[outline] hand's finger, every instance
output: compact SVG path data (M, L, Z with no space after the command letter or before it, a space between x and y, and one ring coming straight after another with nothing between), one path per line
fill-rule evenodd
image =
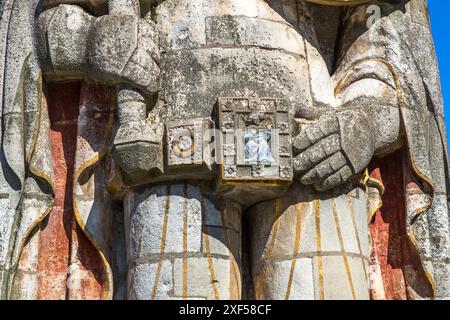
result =
M324 138L334 133L337 133L339 129L338 122L336 117L333 116L324 118L318 122L307 128L294 138L293 145L293 151L297 154L309 147L315 144Z
M324 160L340 150L340 137L336 134L327 137L311 147L304 151L293 159L294 170L296 173L301 174L311 169Z
M322 182L318 184L313 185L317 191L326 191L338 186L347 181L352 177L353 173L349 166L345 166L342 168L337 172L327 178Z
M301 177L300 182L306 185L310 185L319 183L334 173L339 171L343 167L347 164L346 158L344 156L341 152L337 152L330 157L320 163L314 168Z

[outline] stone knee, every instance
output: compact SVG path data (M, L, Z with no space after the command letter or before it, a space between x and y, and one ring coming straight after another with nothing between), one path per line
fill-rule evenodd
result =
M348 194L316 197L313 192L309 192L301 187L293 187L285 198L258 204L249 210L250 246L250 259L256 299L286 299L301 300L324 299L369 299L369 292L367 276L367 267L369 251L367 214L365 194L360 189L360 197L354 197L355 190Z
M239 205L231 203L218 204L203 196L199 187L188 184L175 184L148 188L143 191L128 194L125 205L127 237L128 281L128 299L239 299L241 291L241 213Z

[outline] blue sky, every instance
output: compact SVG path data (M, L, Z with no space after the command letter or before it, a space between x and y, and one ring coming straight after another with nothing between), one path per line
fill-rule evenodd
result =
M433 34L438 57L441 79L444 97L444 103L448 136L450 136L450 28L449 24L450 16L450 0L428 0Z

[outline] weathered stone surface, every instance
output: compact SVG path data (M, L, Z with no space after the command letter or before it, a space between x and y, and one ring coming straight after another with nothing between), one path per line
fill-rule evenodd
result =
M174 266L174 296L180 298L186 295L193 298L213 300L222 299L231 299L231 290L230 285L232 274L230 262L226 259L214 258L188 258L186 263L181 259L176 259ZM182 289L185 280L187 284L187 290ZM214 268L215 277L213 277L211 273Z
M442 98L425 0L379 1L381 17L372 17L366 3L345 1L346 6L326 6L319 0L108 0L5 0L0 3L0 128L0 278L1 298L40 299L112 299L361 299L421 299L450 297L450 242L448 200L448 161ZM326 4L343 4L341 0L328 0Z
M172 262L168 260L164 260L161 267L159 277L158 279L156 278L158 265L157 263L147 264L139 264L134 268L129 270L129 274L130 278L128 286L128 299L139 300L159 299L166 300L171 299L174 291L173 266ZM153 297L154 288L156 288L156 293Z
M107 4L108 0L43 0L42 2L42 6L46 9L62 4L66 4L79 5L92 11L92 13L97 14L103 14L107 12Z
M71 5L60 5L43 12L39 17L37 23L38 30L37 47L41 63L48 76L54 79L59 80L70 78L88 78L108 84L115 84L127 82L137 86L150 95L155 93L159 87L159 52L157 46L157 38L152 21L127 12L96 17L92 16L79 7Z
M140 291L152 292L152 298L181 298L185 295L190 298L203 298L214 299L219 296L224 299L229 298L235 298L239 296L240 277L240 232L223 227L221 212L215 208L209 199L205 198L197 187L190 185L169 185L150 188L139 194L129 195L128 204L126 211L129 220L127 233L129 237L128 242L129 247L128 252L129 273L133 276L129 281L129 289L133 298L140 299L149 299ZM240 211L228 209L227 218L231 220L233 216L240 217ZM170 280L174 282L170 286L163 283ZM155 285L155 281L161 282L163 286ZM186 280L189 285L186 290Z
M323 299L367 299L370 295L365 273L369 254L367 222L367 209L362 208L368 203L360 188L341 196L326 196L299 202L300 195L307 193L308 189L292 187L287 196L278 201L258 204L250 210L250 226L258 226L258 230L251 228L250 248L251 252L253 277L255 282L255 296L282 300L291 289L294 295L302 295L297 299L321 299L320 287L324 293ZM295 282L296 277L304 280L306 288L302 288L302 283ZM362 196L354 199L354 194L360 192ZM302 269L298 269L297 263L302 264ZM360 238L360 234L364 234L366 239ZM323 279L317 278L320 273ZM353 280L350 286L349 277ZM338 276L340 281L335 280Z
M365 300L369 299L368 281L366 279L366 271L361 262L359 257L345 257L345 261L343 257L324 256L320 258L314 258L313 264L318 265L318 259L322 260L321 262L323 270L323 283L322 285L318 275L316 278L317 282L316 291L319 297L323 290L324 300ZM317 270L316 272L321 272Z
M256 287L261 286L262 290L257 293L259 299L276 300L315 300L313 269L312 261L314 260L310 258L301 258L299 259L280 261L274 262L267 266L264 273L255 280L257 284Z
M38 33L41 39L40 40L39 50L43 64L49 74L63 74L62 77L69 77L71 72L75 76L80 76L81 68L86 62L88 36L93 23L94 18L77 6L62 5L44 12L39 18L38 29Z

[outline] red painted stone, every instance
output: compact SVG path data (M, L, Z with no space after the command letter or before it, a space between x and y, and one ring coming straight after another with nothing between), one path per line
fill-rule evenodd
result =
M72 236L73 212L73 199L72 194L74 161L75 157L79 103L80 83L67 83L63 84L47 84L47 96L48 110L51 124L50 129L52 160L54 171L54 190L55 196L53 209L43 224L41 225L38 268L40 274L38 284L38 299L65 299L67 294L66 285L70 253L70 244Z
M103 297L104 268L100 255L77 224L75 220L73 206L73 194L75 155L77 146L77 139L78 119L80 103L81 83L78 82L47 84L46 89L48 109L51 124L50 133L52 157L55 181L54 208L40 226L37 271L39 275L37 299L99 299Z
M391 300L399 300L414 299L420 297L429 297L431 290L422 267L418 253L413 246L407 234L406 225L406 204L405 193L404 168L410 170L408 165L404 150L400 150L395 153L373 162L370 175L384 184L385 192L382 197L383 205L376 213L370 224L370 230L373 246L372 255L376 255L377 259L380 264L384 288L385 298Z

